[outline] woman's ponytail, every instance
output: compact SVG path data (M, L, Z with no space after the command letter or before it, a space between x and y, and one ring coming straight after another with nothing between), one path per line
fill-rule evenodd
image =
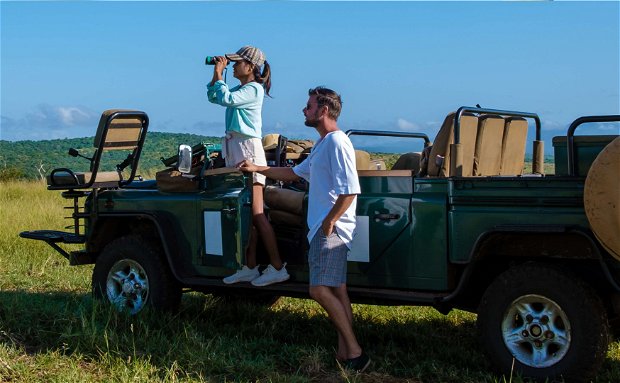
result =
M271 97L269 93L271 86L271 73L270 66L267 61L265 61L263 67L262 75L260 72L260 68L257 66L254 67L254 74L255 80L259 83L263 85L265 92L267 96Z

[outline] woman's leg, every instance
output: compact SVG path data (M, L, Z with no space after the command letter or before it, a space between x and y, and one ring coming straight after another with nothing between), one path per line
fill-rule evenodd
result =
M279 253L275 233L272 227L264 213L263 204L263 192L264 186L259 183L255 183L253 187L252 210L253 224L261 238L269 256L271 265L277 270L282 269L282 262ZM256 260L255 248L253 255L248 254L248 260L252 255Z
M256 258L257 238L257 232L255 226L252 224L249 235L248 242L248 246L246 250L245 257L246 257L245 262L246 266L253 269L257 266Z

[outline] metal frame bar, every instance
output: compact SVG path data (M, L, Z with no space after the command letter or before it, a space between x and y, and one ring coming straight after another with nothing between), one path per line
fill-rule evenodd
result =
M568 170L569 176L575 176L576 172L575 154L574 141L574 133L577 127L585 123L598 122L620 122L620 115L603 115L599 116L585 116L578 118L572 122L567 131L567 152Z
M352 129L345 132L347 136L356 135L379 136L400 137L419 138L424 140L424 146L427 147L431 144L429 139L427 135L423 133L407 132L386 131L370 130L362 130Z
M541 141L541 124L539 116L535 113L512 111L472 107L462 106L457 111L455 116L454 131L454 144L460 144L460 119L463 114L468 112L472 113L483 114L498 115L502 116L519 117L529 118L534 119L536 126L536 141Z

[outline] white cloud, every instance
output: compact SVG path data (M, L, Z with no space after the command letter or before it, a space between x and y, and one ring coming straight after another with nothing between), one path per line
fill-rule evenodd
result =
M419 131L420 129L418 125L412 122L410 122L402 118L397 119L397 126L399 130L406 131Z
M46 104L38 104L33 111L27 113L23 116L16 118L6 116L2 116L1 123L0 139L12 141L21 140L43 140L90 136L95 134L100 114L94 112L88 108L81 106L57 106Z
M620 134L620 124L618 123L598 123L597 125L598 129L604 132L608 132L611 134Z
M87 111L83 110L78 107L58 107L57 112L59 116L62 123L68 126L73 126L77 125L82 124L88 121L92 118L91 114Z
M569 125L565 123L563 124L556 121L550 120L541 120L541 127L543 131L566 131Z

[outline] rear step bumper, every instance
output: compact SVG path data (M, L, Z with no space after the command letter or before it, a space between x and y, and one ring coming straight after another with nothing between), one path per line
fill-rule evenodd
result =
M86 243L86 238L82 235L77 235L73 233L51 230L38 230L36 231L28 231L20 233L20 237L29 239L40 240L47 242L58 243L77 244Z
M30 231L22 232L18 235L23 238L44 241L64 257L69 260L70 265L77 265L94 263L94 257L84 251L74 251L68 252L59 246L58 244L84 244L86 241L86 236L73 233L53 230L38 230L34 231Z

